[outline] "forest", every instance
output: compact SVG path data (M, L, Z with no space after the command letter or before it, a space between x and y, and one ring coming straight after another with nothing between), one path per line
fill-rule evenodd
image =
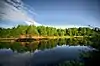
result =
M49 36L91 36L95 35L96 32L94 32L98 29L94 29L87 27L72 28L61 29L61 28L48 27L47 25L47 27L43 26L39 26L29 25L30 26L26 25L18 25L17 27L9 28L2 28L1 26L0 31L0 38L17 38L21 36L19 35L30 36L46 36L44 37ZM100 31L99 29L98 31Z

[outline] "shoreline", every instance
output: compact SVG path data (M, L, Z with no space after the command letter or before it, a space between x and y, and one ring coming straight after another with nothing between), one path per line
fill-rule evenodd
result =
M63 38L79 38L88 37L92 37L90 36L44 36L46 37L40 36L36 36L32 37L25 37L19 38L21 37L17 38L0 38L1 39L8 39L8 40L12 39L10 40L15 39L20 39L27 38L40 39L44 39L45 38L50 39Z
M0 42L22 42L35 41L45 40L52 39L59 39L72 38L79 38L90 37L92 36L44 36L46 37L40 36L35 36L33 37L29 37L17 38L0 38Z

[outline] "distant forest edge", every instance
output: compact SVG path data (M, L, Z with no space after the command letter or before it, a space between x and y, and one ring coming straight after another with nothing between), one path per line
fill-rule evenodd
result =
M64 29L51 27L39 26L29 25L31 26L25 25L18 25L17 27L9 28L1 28L0 26L0 38L12 38L27 37L50 37L57 36L55 37L59 36L57 37L68 36L91 36L95 35L96 31L95 33L95 30L88 27L84 27L74 28L68 28Z

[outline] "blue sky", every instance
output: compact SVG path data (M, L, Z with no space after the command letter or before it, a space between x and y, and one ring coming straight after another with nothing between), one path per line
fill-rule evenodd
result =
M50 25L55 26L53 25L59 26L74 25L80 25L85 26L89 25L96 26L100 27L100 1L98 0L22 0L22 2L30 7L31 7L34 12L34 14L32 14L28 13L28 16L29 14L32 18L33 19L37 22L44 25ZM19 24L24 24L24 22L16 22ZM9 25L13 25L13 24L15 25L16 23L9 23Z
M99 24L100 20L100 10L99 6L100 7L99 3L100 1L96 0L22 0L27 4L28 4L33 7L37 14L38 14L35 18L36 21L43 24L47 24L48 26L48 24L53 25L69 25L67 24L76 25L90 25L88 24L100 26Z

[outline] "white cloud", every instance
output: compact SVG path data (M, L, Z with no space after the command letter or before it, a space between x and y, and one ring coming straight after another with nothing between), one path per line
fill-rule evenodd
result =
M53 25L55 26L51 25L44 25L47 26L52 27L65 29L66 28L74 28L72 27L76 28L83 27L88 27L88 26L76 25Z
M28 25L32 24L37 25L41 25L37 23L36 22L36 21L29 16L29 14L30 12L33 16L35 14L36 15L36 13L34 13L34 12L30 6L31 9L30 10L27 6L26 8L27 5L25 4L20 0L4 0L6 1L3 0L1 1L0 2L1 6L0 4L0 11L1 9L0 14L0 20L4 20L2 21L7 20L8 20L12 22L22 22L20 21L27 23ZM25 5L26 5L26 6L25 7Z

